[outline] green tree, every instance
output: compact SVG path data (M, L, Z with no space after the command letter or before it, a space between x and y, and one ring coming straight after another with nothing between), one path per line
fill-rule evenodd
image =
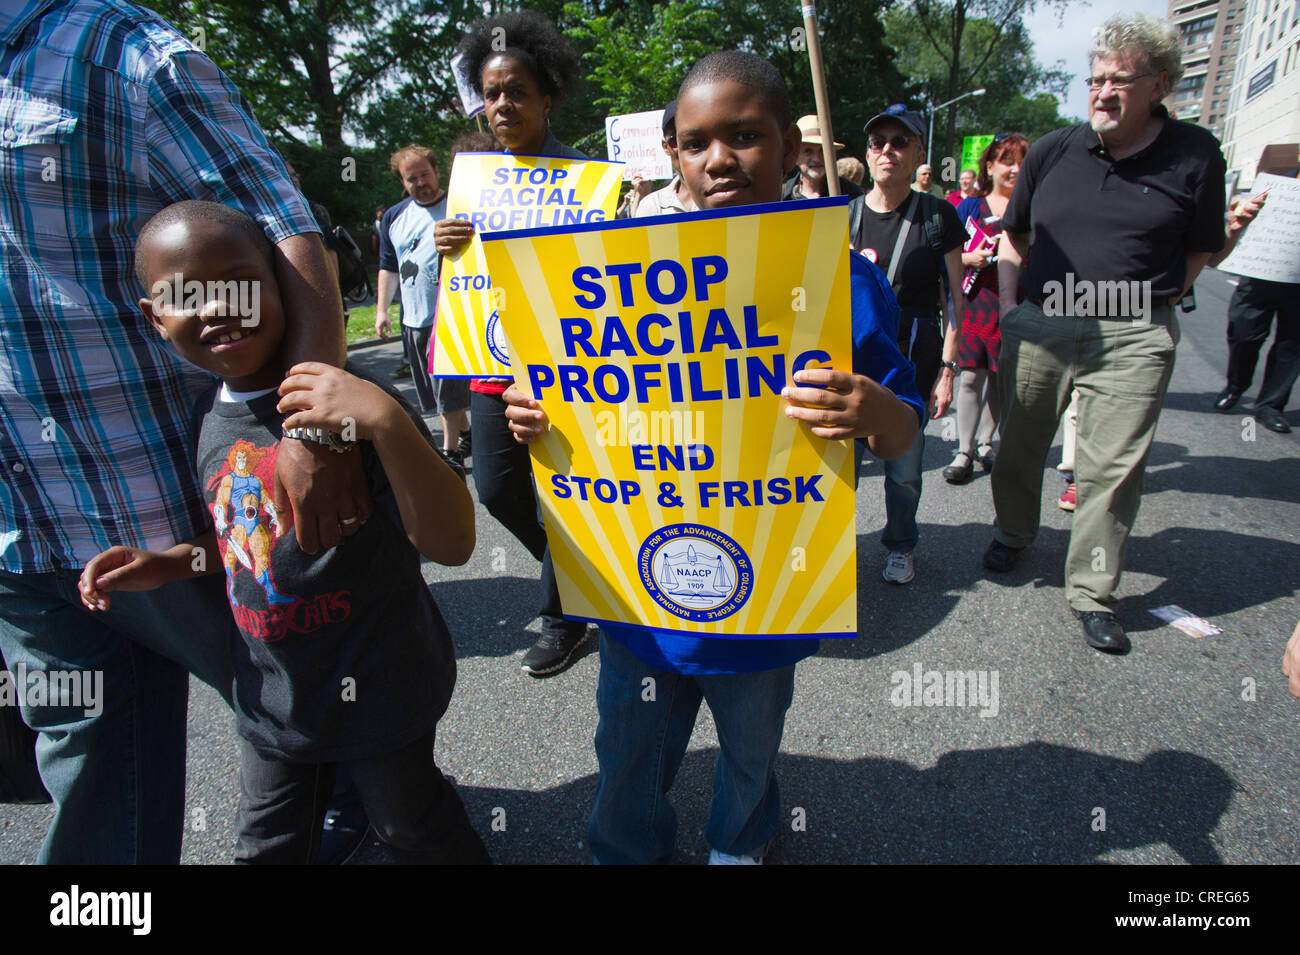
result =
M945 102L973 89L985 88L984 95L963 99L936 118L937 126L931 149L937 176L951 182L958 171L953 164L943 164L941 158L956 155L961 137L1005 130L1021 131L1031 140L1069 122L1058 114L1055 94L1063 96L1070 76L1059 67L1046 68L1035 60L1032 41L1021 17L1033 7L1032 0L957 0L948 4L916 0L910 6L895 8L885 17L887 38L899 51L900 61L907 64L907 78L916 92L913 107L924 112L930 104ZM979 10L991 16L975 16Z
M480 14L480 4L465 0L151 0L154 8L200 46L238 85L270 139L297 168L306 193L329 208L336 220L354 231L368 227L375 204L390 204L400 193L387 169L387 155L398 145L420 140L443 150L465 123L456 118L457 96L448 63L467 21Z
M253 105L263 126L284 141L306 143L314 140L327 149L343 145L343 132L361 133L363 112L376 101L399 92L417 76L430 111L453 109L454 88L447 64L466 18L478 8L467 0L156 0L155 8L188 35L203 38L205 52L229 74Z
M701 55L717 49L747 49L772 61L789 85L795 117L816 111L803 19L797 5L787 0L674 0L667 5L639 2L601 3L588 0L566 4L560 22L581 52L590 71L591 90L566 107L565 121L591 115L575 143L593 153L602 151L603 114L656 109L674 96L690 65ZM823 0L818 11L832 122L836 138L861 156L866 143L860 126L883 107L902 98L907 85L895 65L895 52L886 44L880 16L890 0Z
M569 25L565 31L581 52L589 83L582 105L593 107L602 119L600 126L574 137L576 147L596 156L604 153L604 116L658 109L674 98L682 78L694 61L715 47L710 42L718 33L718 12L691 0L673 0L663 5L627 5L617 11L597 14L591 4L571 2L565 6L563 21Z

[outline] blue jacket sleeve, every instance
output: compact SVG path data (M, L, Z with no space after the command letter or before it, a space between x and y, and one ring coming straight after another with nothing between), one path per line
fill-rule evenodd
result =
M890 389L902 400L914 409L923 427L926 419L925 403L917 391L914 364L904 357L896 344L900 310L894 295L883 273L863 255L850 251L851 296L854 373L863 375Z

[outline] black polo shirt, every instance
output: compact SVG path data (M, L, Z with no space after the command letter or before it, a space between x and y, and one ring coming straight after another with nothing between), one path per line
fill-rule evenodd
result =
M1226 165L1217 138L1200 127L1168 118L1167 111L1160 107L1166 123L1154 142L1137 154L1118 160L1112 158L1088 123L1051 132L1033 144L1027 153L1003 219L1005 230L1014 233L1033 232L1032 245L1020 285L1029 297L1041 300L1046 281L1066 282L1066 273L1073 273L1075 282L1151 281L1151 296L1157 300L1179 296L1185 283L1187 253L1220 251L1224 245Z

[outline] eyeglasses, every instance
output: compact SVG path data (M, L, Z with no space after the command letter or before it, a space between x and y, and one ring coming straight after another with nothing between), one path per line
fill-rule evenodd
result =
M1092 77L1085 78L1085 82L1090 90L1099 91L1109 82L1113 91L1121 91L1129 89L1138 79L1154 75L1150 73L1143 73L1132 76Z
M896 151L901 151L907 148L914 138L906 134L898 134L888 139L880 137L870 137L868 141L868 147L871 152L875 153L879 153L883 151L887 145L893 147Z

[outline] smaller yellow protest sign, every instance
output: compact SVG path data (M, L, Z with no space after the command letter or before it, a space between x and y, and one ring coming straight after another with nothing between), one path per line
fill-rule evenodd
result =
M539 228L560 228L605 221L614 217L623 167L622 163L541 156L517 156L505 153L460 153L455 158L447 196L447 216L471 221L476 232L460 253L442 257L432 369L436 377L510 377L509 348L498 318L502 292L494 286L483 255L482 236L493 232Z
M539 400L551 423L545 438L531 445L533 468L564 612L569 617L719 638L846 637L856 634L856 549L852 441L826 441L786 414L781 391L804 366L853 370L846 201L839 197L554 230L534 230L485 236L484 250L495 285L506 293L503 321L513 350L517 386Z

